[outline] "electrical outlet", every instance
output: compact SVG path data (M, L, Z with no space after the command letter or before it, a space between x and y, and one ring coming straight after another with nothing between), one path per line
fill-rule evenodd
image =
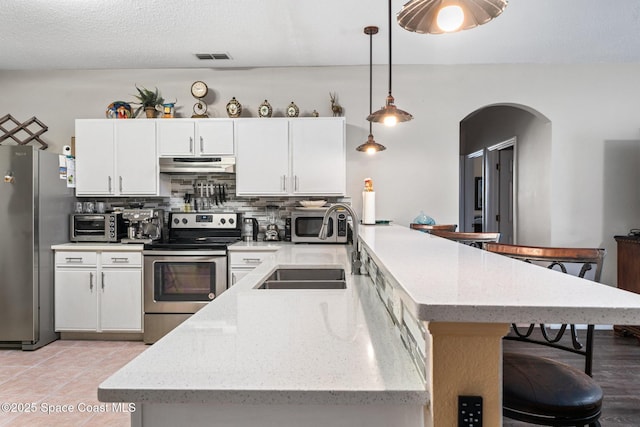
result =
M458 427L482 427L482 396L458 396Z

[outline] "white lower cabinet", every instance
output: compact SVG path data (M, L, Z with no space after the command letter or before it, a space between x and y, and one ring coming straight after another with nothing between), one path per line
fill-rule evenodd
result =
M235 285L237 282L263 262L274 257L277 250L277 248L273 248L273 250L253 251L229 251L229 286Z
M142 332L142 254L137 252L98 251L55 251L55 331L62 332Z

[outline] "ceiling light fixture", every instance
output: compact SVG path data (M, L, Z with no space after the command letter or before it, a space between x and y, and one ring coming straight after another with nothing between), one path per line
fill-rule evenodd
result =
M397 21L400 26L409 31L425 34L439 34L470 29L488 22L500 15L505 9L507 5L507 0L412 0L405 4L397 16Z
M407 112L397 108L394 103L394 98L392 95L392 31L391 18L392 12L391 7L391 0L388 0L388 6L389 10L388 12L389 36L389 89L385 107L375 112L370 114L367 118L370 122L383 123L388 126L393 126L397 123L412 120L413 116Z
M385 146L376 142L375 141L372 132L372 122L369 120L369 133L367 141L356 148L357 151L364 152L368 154L373 154L380 151L386 150ZM368 26L363 29L365 34L369 35L370 40L369 83L370 81L369 90L369 111L371 114L372 108L372 36L378 33L378 27L374 26Z

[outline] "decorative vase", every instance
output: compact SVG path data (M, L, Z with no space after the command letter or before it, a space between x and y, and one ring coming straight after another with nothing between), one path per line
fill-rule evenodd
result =
M157 111L155 107L146 107L144 108L146 115L146 117L149 118L156 118L157 116Z

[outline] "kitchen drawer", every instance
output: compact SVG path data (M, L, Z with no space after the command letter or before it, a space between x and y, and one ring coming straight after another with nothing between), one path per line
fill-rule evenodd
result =
M55 266L97 266L97 252L71 251L55 251Z
M229 252L229 265L234 266L254 267L260 264L265 260L270 259L274 257L273 251L249 252L239 251Z
M142 266L142 254L139 252L101 252L101 262L103 266Z

